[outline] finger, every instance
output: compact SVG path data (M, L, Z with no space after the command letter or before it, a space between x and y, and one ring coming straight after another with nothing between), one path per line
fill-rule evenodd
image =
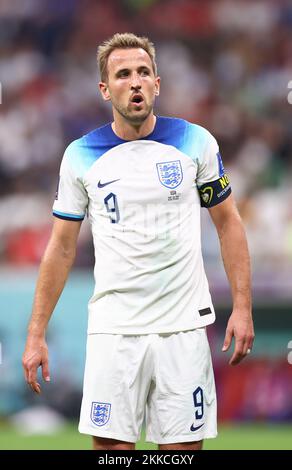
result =
M224 352L228 350L231 344L232 340L232 330L227 329L222 349Z
M26 383L27 381L28 383L28 371L27 367L23 365L23 370Z
M252 335L249 339L248 344L248 348L252 350L254 341L254 335Z
M238 352L239 353L234 353L232 357L229 362L230 365L234 366L240 363L242 360L246 355L246 354Z
M40 385L37 381L37 367L33 366L35 367L28 368L28 383L31 387L31 388L35 393L39 394L41 393L41 389Z
M41 392L41 388L40 384L36 382L31 382L33 383L30 383L31 388L35 393L40 394Z
M245 356L251 353L253 345L254 335L250 335L246 338L243 350Z
M235 349L233 354L229 362L230 365L236 365L244 358L246 354L244 351L244 341L245 340L241 339L242 340L236 339L235 344Z
M248 355L250 354L252 349L248 343L247 343L244 348L244 353L243 351L244 356Z
M43 379L47 382L51 381L50 380L49 365L49 364L47 360L43 362L42 367L42 373Z
M32 383L37 383L37 367L35 366L31 366L27 368L28 370L28 382L31 386Z
M250 338L244 342L242 350L242 352L240 347L238 351L235 351L236 354L237 352L236 356L231 358L230 363L232 365L236 365L240 362L247 356L251 353L253 344L253 338Z
M28 366L27 365L26 357L23 354L22 360L22 364L25 380L27 382L28 382L29 370Z

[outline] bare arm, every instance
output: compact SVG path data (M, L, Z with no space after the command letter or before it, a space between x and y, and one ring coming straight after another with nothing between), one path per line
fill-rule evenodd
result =
M210 214L218 233L221 247L221 252L225 269L231 289L233 301L233 310L228 322L226 332L224 343L222 350L227 351L231 344L233 335L235 338L235 348L229 364L234 365L238 364L246 355L252 347L254 336L254 332L252 316L251 287L250 261L247 243L245 233L241 219L236 207L232 194L225 201L209 209Z
M32 313L28 328L27 342L23 356L23 367L26 380L37 394L42 390L37 382L37 368L41 366L44 380L49 381L48 352L45 336L47 326L53 311L61 294L75 258L77 240L81 224L79 221L68 221L55 218L52 233L41 263L35 294Z

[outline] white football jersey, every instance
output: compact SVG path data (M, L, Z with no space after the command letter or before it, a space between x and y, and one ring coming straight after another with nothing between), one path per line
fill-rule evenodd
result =
M201 250L200 221L200 206L210 207L224 200L231 191L223 166L216 140L206 129L181 119L157 117L155 128L149 136L133 141L124 141L114 133L110 123L97 129L71 143L66 150L61 164L59 186L52 213L57 217L70 220L82 220L87 212L91 223L95 250L95 291L89 302L89 316L88 333L145 334L184 331L204 326L216 320L204 268Z

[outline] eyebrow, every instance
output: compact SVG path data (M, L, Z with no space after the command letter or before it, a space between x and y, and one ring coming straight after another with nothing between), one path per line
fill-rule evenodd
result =
M123 68L121 69L120 69L115 72L115 76L117 76L122 73L125 72L127 72L131 70L128 68ZM139 66L137 70L140 71L144 69L148 70L149 72L150 70L150 68L146 65L143 65Z

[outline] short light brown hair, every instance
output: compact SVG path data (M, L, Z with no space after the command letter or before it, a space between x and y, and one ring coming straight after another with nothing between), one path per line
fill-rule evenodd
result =
M112 51L116 49L120 49L141 48L145 50L151 59L154 75L157 76L157 66L155 60L155 48L153 43L146 37L139 37L132 33L117 33L109 39L105 41L98 47L97 56L97 60L99 68L101 81L106 82L108 78L108 74L107 67L108 58Z

